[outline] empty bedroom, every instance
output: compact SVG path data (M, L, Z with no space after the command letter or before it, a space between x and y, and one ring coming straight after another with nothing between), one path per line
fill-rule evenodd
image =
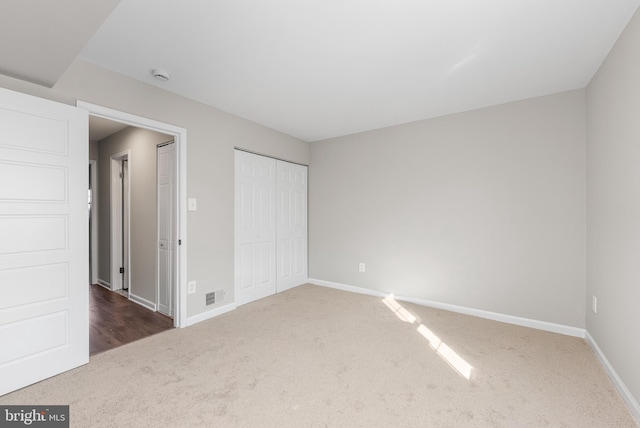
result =
M640 286L640 0L490 1L287 1L68 0L64 2L10 0L0 4L0 267L0 426L145 427L390 427L637 427L640 422L640 349L638 342ZM93 322L87 278L109 299L121 287L119 302L166 322L168 330L116 347L90 348ZM125 154L132 192L125 185L123 153L99 158L89 153L90 130L99 121L160 136L143 162L133 141ZM127 208L144 205L151 214L132 220L131 240L127 237ZM86 209L89 184L99 189L98 207ZM139 192L134 181L148 168L147 190ZM105 246L113 250L97 258L88 250ZM132 318L125 322L134 329L150 330ZM118 209L99 208L101 201L112 201Z

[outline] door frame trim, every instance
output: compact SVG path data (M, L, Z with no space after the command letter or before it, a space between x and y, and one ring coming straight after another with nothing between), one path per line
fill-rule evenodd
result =
M187 267L188 263L187 252L187 129L166 123L82 101L78 100L76 106L85 110L91 115L127 124L135 127L143 128L173 136L176 146L176 163L177 193L176 198L178 238L181 242L179 246L176 266L177 272L176 308L174 320L174 327L187 327Z

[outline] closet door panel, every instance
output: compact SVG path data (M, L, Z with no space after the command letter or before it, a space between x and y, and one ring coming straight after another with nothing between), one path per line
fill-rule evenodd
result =
M307 283L307 167L236 150L235 181L235 301L240 305Z
M280 292L307 282L307 167L282 161L277 161L277 175L278 179L277 186L278 201L277 222L278 226L277 233L278 244L277 261L278 268L277 277L277 291Z
M276 288L276 160L236 150L235 159L236 164L235 173L235 279L236 303L240 305L275 294Z

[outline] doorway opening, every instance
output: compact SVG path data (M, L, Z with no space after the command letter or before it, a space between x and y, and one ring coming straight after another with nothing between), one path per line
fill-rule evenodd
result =
M115 295L119 298L146 308L153 316L168 316L172 327L183 327L187 325L186 311L186 130L166 124L78 101L78 106L89 112L91 134L95 124L99 127L109 126L112 130L97 141L90 141L90 173L96 178L91 180L90 201L91 234L90 265L90 282L112 291L122 290L125 297ZM138 151L138 147L113 146L106 158L102 155L107 152L100 144L111 134L146 134L162 140L147 142L151 147L143 157ZM166 145L172 154L163 165L169 192L161 192L156 169L160 162L158 153ZM91 301L109 305L111 298L106 299L96 294ZM169 225L169 236L161 236L160 221ZM140 190L140 181L146 181L146 190ZM165 207L164 216L160 212L161 207ZM160 203L159 197L168 194ZM107 253L99 251L107 247ZM115 135L113 141L122 137ZM146 321L155 322L144 316ZM92 318L95 311L91 308Z

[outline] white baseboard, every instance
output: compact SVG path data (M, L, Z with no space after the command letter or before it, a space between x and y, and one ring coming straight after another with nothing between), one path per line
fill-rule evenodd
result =
M236 303L231 303L226 305L225 305L187 318L186 327L191 326L198 323L221 315L236 309Z
M187 318L187 321L185 327L188 327L198 323L221 315L234 310L237 308L237 304L233 302L226 305L218 307L204 312ZM299 286L304 284L309 281L307 280L299 284L294 285L290 287L277 290L276 294Z
M129 299L134 302L142 306L155 312L157 308L155 303L129 292Z
M586 340L600 361L612 382L624 400L633 416L635 417L636 421L640 423L640 405L623 382L604 354L588 331L586 331Z
M101 279L98 279L97 282L97 284L109 289L110 290L112 289L111 284L108 282Z
M294 288L298 287L307 283L309 283L309 279L307 278L306 277L304 281L303 281L290 286L284 287L281 286L281 287L276 290L276 294L284 292Z
M464 314L511 324L582 338L585 338L585 329L514 316L460 306L432 301L424 299L394 295L394 300L408 302L428 307ZM310 278L308 283L326 287L384 298L391 294L379 291L321 280Z

